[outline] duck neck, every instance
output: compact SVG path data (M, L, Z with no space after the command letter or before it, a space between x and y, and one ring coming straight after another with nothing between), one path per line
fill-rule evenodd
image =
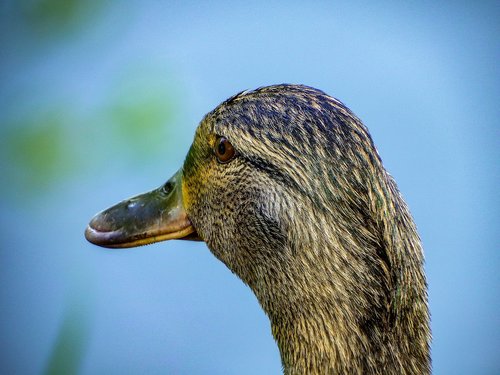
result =
M278 345L285 375L306 374L357 374L352 364L357 353L349 352L351 348L358 347L359 344L348 343L343 339L359 339L359 337L354 337L348 332L341 333L348 328L343 326L327 311L318 311L314 314L308 313L288 314L286 318L272 319L272 332ZM359 358L356 362L363 360Z
M279 348L285 374L428 374L430 370L428 342L429 338L428 317L424 285L420 272L410 272L405 264L400 264L398 268L405 274L404 280L400 280L387 273L382 265L374 264L369 256L366 261L350 259L348 250L341 251L334 246L325 244L321 248L306 252L298 250L298 254L308 254L292 261L283 261L274 268L288 264L283 272L276 272L265 282L253 289L271 321L272 332ZM358 254L375 253L375 249L357 250ZM267 288L272 283L275 288ZM342 259L336 257L341 253Z
M415 329L422 331L421 321L401 318L399 322L392 321L382 310L387 310L376 303L370 306L362 297L358 300L353 296L350 302L336 295L327 300L320 298L312 300L304 300L294 306L283 306L278 314L269 313L273 335L279 347L284 373L288 375L303 374L429 374L427 337L415 331L408 330L402 324L415 324Z

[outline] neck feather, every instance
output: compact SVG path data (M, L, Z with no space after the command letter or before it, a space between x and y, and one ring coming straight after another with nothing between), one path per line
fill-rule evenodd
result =
M423 273L422 249L412 221L404 210L402 217L391 218L392 226L383 230L391 230L391 236L374 237L361 243L358 239L371 237L353 229L342 231L341 235L326 229L319 214L315 221L319 224L315 233L304 234L303 227L299 228L301 239L292 243L301 243L301 247L290 247L283 253L289 255L274 266L283 270L264 279L264 284L251 286L271 321L272 331L279 347L285 374L430 374L429 342L430 337L425 277ZM359 230L366 231L366 226Z

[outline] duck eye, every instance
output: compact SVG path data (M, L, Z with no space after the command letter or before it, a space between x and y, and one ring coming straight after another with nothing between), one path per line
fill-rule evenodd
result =
M231 143L224 137L219 137L216 142L215 149L214 151L218 161L221 163L226 163L230 161L234 158L235 154L235 150Z

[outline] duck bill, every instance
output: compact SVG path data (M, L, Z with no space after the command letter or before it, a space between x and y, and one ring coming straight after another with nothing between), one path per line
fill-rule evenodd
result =
M125 248L139 246L161 241L173 239L182 239L199 240L195 230L186 214L183 203L182 190L182 169L160 188L154 190L123 201L97 214L90 222L85 232L85 236L88 241L96 245L109 248Z

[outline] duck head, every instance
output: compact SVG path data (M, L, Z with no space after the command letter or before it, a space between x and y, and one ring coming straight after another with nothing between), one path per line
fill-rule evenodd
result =
M222 103L201 121L183 166L166 184L151 192L124 201L96 215L86 229L86 238L96 245L115 248L136 246L169 239L196 239L204 241L213 254L250 286L270 319L274 336L279 346L285 371L292 373L322 373L333 371L348 373L369 373L376 368L395 369L394 374L409 365L424 374L429 369L428 346L429 336L425 278L422 269L423 256L415 226L394 182L384 169L368 131L357 117L339 101L316 89L298 85L276 85L238 94Z
M201 121L183 167L162 186L152 191L126 200L96 215L86 229L86 238L96 245L113 248L133 247L170 239L196 239L205 241L211 251L245 282L256 289L261 283L273 285L267 278L277 274L291 278L299 276L290 267L303 256L316 257L325 238L337 242L357 238L346 225L351 223L348 219L359 219L360 213L369 217L368 208L363 206L361 194L366 193L369 175L380 163L368 132L347 108L339 102L318 90L304 86L278 85L238 94L226 100ZM349 217L340 219L335 216L340 213Z

